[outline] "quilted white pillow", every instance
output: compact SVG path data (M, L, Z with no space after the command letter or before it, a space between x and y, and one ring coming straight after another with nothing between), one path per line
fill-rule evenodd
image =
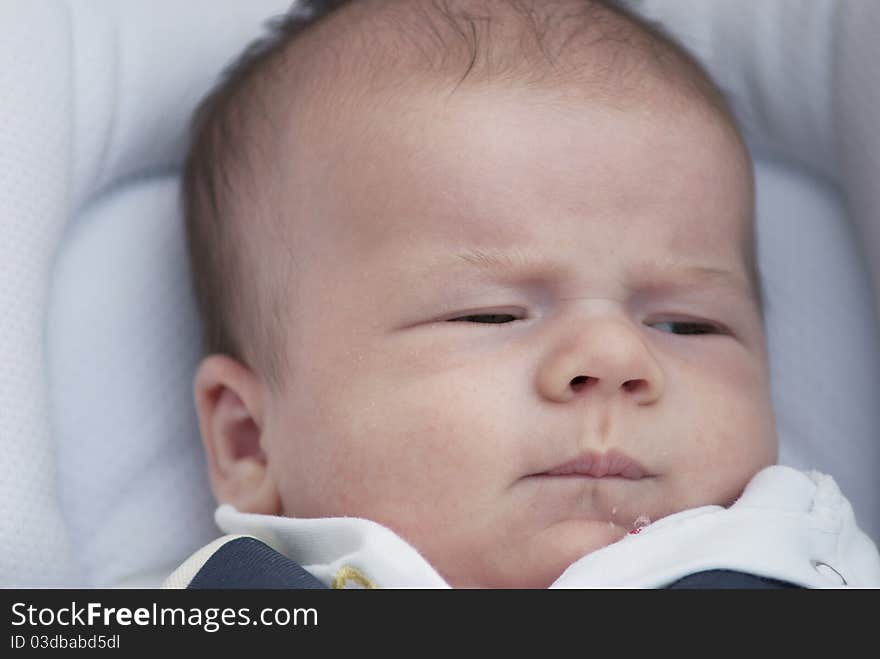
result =
M190 387L185 369L196 359L194 321L179 241L175 186L189 114L226 62L260 31L266 18L288 9L288 0L29 0L25 2L0 1L0 272L0 470L0 585L101 585L123 583L158 584L159 572L211 535L211 513L191 412L184 406Z
M0 300L0 451L0 585L156 585L174 565L216 533L191 400L191 377L198 355L198 330L186 273L177 195L177 176L189 113L220 70L259 30L266 18L288 8L287 0L35 0L0 3ZM856 78L871 67L846 68L879 50L867 36L880 20L880 10L849 2L836 21L828 21L834 1L754 0L735 3L675 0L647 0L639 8L666 21L704 60L730 93L761 163L758 170L760 259L766 281L774 397L782 439L782 462L832 472L852 499L864 529L880 539L880 496L874 476L880 466L880 335L861 246L880 262L876 191L869 183L880 174L880 147L866 117L877 97ZM846 217L850 209L861 233L856 235ZM846 32L832 39L830 24Z

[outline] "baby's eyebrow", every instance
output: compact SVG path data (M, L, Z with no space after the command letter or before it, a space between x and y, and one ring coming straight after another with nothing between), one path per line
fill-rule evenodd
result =
M660 285L672 287L682 287L695 283L708 286L721 286L734 289L746 294L752 294L752 284L745 273L741 273L721 267L698 264L686 264L679 266L666 266L656 269L656 279Z
M519 248L509 249L491 249L471 248L456 254L457 260L484 270L527 271L533 271L539 269L545 269L551 265Z
M637 273L648 288L667 289L680 289L698 287L724 287L748 295L754 294L752 283L745 272L740 272L723 267L701 263L663 264L646 262L638 268ZM520 248L503 249L497 248L470 248L455 254L455 261L483 270L531 274L561 272L568 270L566 266L560 265Z

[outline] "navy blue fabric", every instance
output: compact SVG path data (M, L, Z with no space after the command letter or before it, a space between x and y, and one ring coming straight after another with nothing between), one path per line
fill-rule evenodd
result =
M323 589L327 587L299 565L255 538L243 537L228 541L210 557L188 585L187 589Z
M667 586L668 589L781 589L802 588L793 583L730 570L717 569L700 572L682 578Z

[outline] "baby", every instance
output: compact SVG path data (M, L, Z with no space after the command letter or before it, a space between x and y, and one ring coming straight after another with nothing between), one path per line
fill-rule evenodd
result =
M184 181L187 229L206 352L195 379L196 408L223 528L265 537L325 583L337 578L320 566L321 524L365 524L393 548L378 553L418 567L426 585L464 587L547 587L581 559L629 541L646 524L687 510L731 508L756 474L776 463L777 450L754 240L751 160L721 95L693 60L665 37L612 4L595 0L339 0L300 2L269 38L252 47L198 111ZM384 585L367 562L346 573L362 585Z

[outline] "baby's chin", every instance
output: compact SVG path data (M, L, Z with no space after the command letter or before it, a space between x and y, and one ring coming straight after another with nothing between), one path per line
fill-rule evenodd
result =
M519 588L540 589L549 587L567 568L582 557L620 540L628 534L631 529L607 521L568 520L554 525L518 543L499 542L492 551L476 560L459 563L454 567L444 570L442 564L438 566L441 573L453 588Z

